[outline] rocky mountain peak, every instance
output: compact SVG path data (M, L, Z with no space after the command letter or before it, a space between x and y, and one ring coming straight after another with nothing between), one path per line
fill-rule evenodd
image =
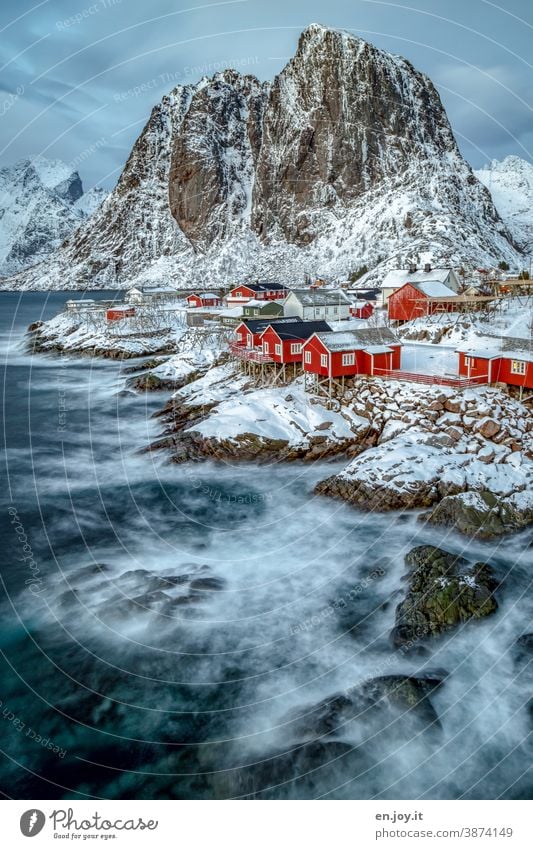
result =
M438 93L429 79L403 58L389 54L351 33L312 24L300 35L295 55L270 84L230 69L188 86L178 86L155 106L130 155L115 190L89 222L78 229L51 263L12 283L24 286L51 279L75 285L115 286L175 279L195 285L260 277L301 281L307 272L342 277L364 264L378 277L397 263L397 256L424 254L436 264L485 265L505 259L515 265L520 256L489 195L460 154Z

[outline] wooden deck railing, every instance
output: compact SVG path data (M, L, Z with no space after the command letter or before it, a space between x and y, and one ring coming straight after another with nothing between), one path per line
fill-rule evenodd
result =
M241 359L252 362L261 363L271 363L275 361L269 356L263 353L261 349L257 348L248 348L230 341L229 346L231 353Z
M437 385L448 386L458 388L464 388L488 383L487 377L475 377L471 378L455 377L448 377L436 375L412 373L399 370L380 369L376 368L374 371L374 376L421 383L429 385Z

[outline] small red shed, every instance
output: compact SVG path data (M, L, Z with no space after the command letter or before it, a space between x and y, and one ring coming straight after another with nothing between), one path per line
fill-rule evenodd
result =
M106 317L107 321L116 321L121 320L135 316L135 307L118 307L116 308L111 308L106 311Z
M350 306L350 315L354 318L363 319L367 319L371 317L374 311L374 306L371 302L365 301L357 301Z
M344 332L316 333L303 345L303 366L305 371L324 377L336 378L360 374L367 375L377 375L381 372L400 368L401 344L388 328L367 328L361 330Z
M425 316L431 315L437 312L453 312L456 307L458 297L454 291L439 281L429 281L420 283L414 283L408 282L391 293L387 301L389 319L396 321L408 321Z
M186 298L189 307L215 307L220 305L221 299L214 293L210 292L198 293L200 294L194 293Z
M289 363L301 363L303 356L303 343L317 332L326 333L331 332L331 327L323 320L316 321L300 321L283 324L270 324L261 335L259 340L264 354L270 356L273 361L280 364Z

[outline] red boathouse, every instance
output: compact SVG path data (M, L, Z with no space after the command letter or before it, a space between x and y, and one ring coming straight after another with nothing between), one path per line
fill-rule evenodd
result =
M467 378L476 377L483 377L488 384L498 382L529 389L533 389L533 352L530 350L528 340L508 339L505 345L513 348L508 350L498 350L468 349L458 351L459 361L458 370L460 375Z
M111 308L106 311L106 317L107 321L116 321L121 320L135 316L135 307L121 307L119 308Z
M334 379L357 375L377 375L381 372L400 368L401 350L401 343L388 328L366 328L361 330L333 333L316 333L303 345L303 363L304 371L323 378Z
M220 305L221 300L215 293L209 292L206 292L197 294L195 292L186 298L189 307L215 307Z
M431 315L440 312L453 312L457 307L457 303L460 299L453 290L439 281L429 281L420 283L414 283L408 282L390 294L387 302L388 316L390 320L403 322Z

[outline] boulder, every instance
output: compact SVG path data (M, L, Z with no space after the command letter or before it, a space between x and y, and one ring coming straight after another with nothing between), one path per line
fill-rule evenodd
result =
M508 498L496 496L489 491L473 492L469 491L458 494L451 494L444 498L429 512L423 514L418 518L432 524L452 527L464 534L481 538L489 538L517 531L525 527L533 522L533 498L529 500L525 494L519 493Z
M495 612L498 607L493 595L496 583L491 570L487 564L479 563L470 566L465 559L438 548L424 545L412 549L405 558L406 565L409 569L407 593L405 599L396 607L396 623L391 635L393 645L404 650L414 648L419 640L436 637L462 623L482 618Z
M476 429L486 438L491 439L499 433L501 429L500 424L493 419L486 417L480 421Z
M313 739L331 736L345 736L353 731L354 725L360 726L371 725L374 732L379 725L382 730L394 727L395 732L408 721L411 731L414 725L422 729L427 727L440 728L437 714L429 698L446 676L446 672L439 671L420 676L396 674L376 677L363 682L343 693L338 693L312 706L304 707L288 718L293 731L299 739Z

